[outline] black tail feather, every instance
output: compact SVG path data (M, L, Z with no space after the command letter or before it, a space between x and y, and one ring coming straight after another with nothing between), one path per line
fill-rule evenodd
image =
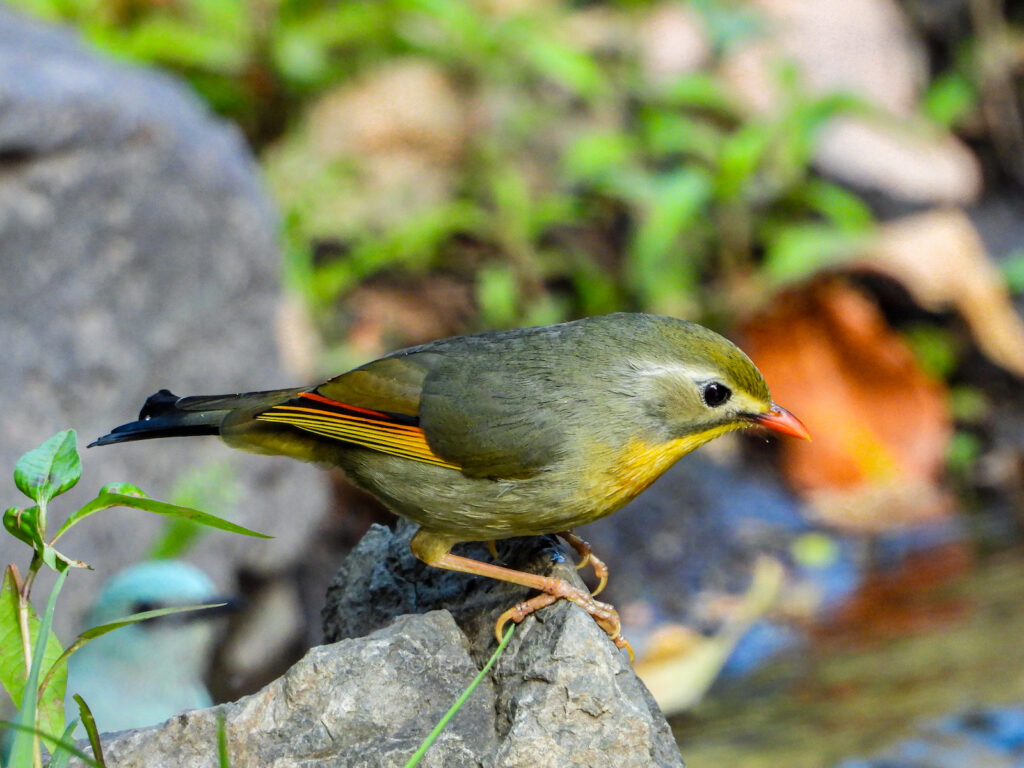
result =
M100 446L123 442L169 437L209 435L219 434L223 411L185 411L176 406L180 399L168 390L163 389L146 399L139 415L139 420L119 426L90 443L87 447Z
M172 416L178 413L177 404L180 398L167 389L161 389L156 393L148 397L141 409L138 418L139 421Z

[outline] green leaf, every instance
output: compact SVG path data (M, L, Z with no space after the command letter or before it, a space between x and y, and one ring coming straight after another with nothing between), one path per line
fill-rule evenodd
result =
M601 94L606 88L606 80L595 60L584 52L575 49L566 43L546 37L535 29L524 30L524 34L517 35L516 46L523 57L541 74L571 92L582 97L591 97Z
M874 218L869 207L856 194L841 186L820 180L810 180L800 187L798 195L810 208L830 220L836 227L848 231L865 230L873 225Z
M12 567L5 569L0 589L0 682L16 706L21 707L27 675L18 615L19 598ZM40 719L40 726L51 735L63 732L63 698L65 693L67 676L65 666L64 670L56 672L48 687ZM45 653L43 657L43 669L48 670L64 651L54 632L47 635ZM39 634L40 622L30 604L28 610L28 622L31 641L34 647Z
M231 517L222 513L235 509L241 497L241 484L228 463L222 462L203 466L186 474L177 481L169 495L169 502L178 506L207 510L225 517ZM166 559L179 557L210 529L187 520L170 518L165 521L161 531L154 539L144 559Z
M57 572L62 572L71 567L85 569L92 569L86 562L69 557L63 554L48 544L44 544L42 551L42 558L45 564Z
M139 497L142 498L148 498L149 495L133 484L122 482L112 482L102 487L99 493L102 495L106 493L113 494L119 494Z
M1003 261L1000 267L1004 278L1011 292L1015 294L1019 294L1024 293L1024 248L1017 248L1010 253Z
M936 77L931 83L924 97L922 107L926 116L945 127L953 127L978 105L979 96L975 84L961 73L952 72Z
M510 266L506 264L486 266L477 273L476 286L476 297L482 316L489 326L500 328L509 327L517 320L519 313L519 289L515 275Z
M84 640L92 640L122 627L162 616L181 613L199 611L223 606L227 604L222 602L189 606L181 606L157 609L132 614L108 623L90 628L80 633L78 638Z
M196 28L171 17L149 16L131 30L131 34L122 38L123 50L136 60L200 69L225 75L236 75L244 71L249 53L245 41L222 34L213 34L208 30Z
M759 169L775 138L775 133L768 125L754 121L746 124L725 139L721 147L718 172L716 182L718 196L725 200L737 199L743 191L750 188L752 180Z
M710 121L693 119L684 115L664 110L648 110L641 115L641 127L646 145L656 157L667 157L672 160L681 155L689 158L693 158L712 167L719 157L724 138L722 130Z
M61 527L54 538L54 542L75 524L101 510L118 506L138 509L157 514L166 515L177 518L190 520L195 523L230 532L260 538L272 538L272 537L235 524L211 514L187 507L175 505L147 498L141 498L118 493L102 493L93 500L72 514Z
M979 438L970 432L962 431L957 431L952 436L946 449L946 462L950 471L961 476L967 476L983 452L983 447Z
M76 449L76 435L74 430L65 430L56 434L37 448L23 455L16 464L14 478L18 488L37 503L42 504L73 487L81 477L81 462Z
M956 343L952 335L948 330L931 324L918 323L907 326L903 331L904 338L923 370L929 375L938 379L948 379L956 368L959 356Z
M42 550L45 546L39 534L38 521L39 506L33 506L26 509L11 507L5 510L3 521L5 529L15 537L37 550Z
M740 111L736 101L722 84L721 80L706 72L694 72L677 77L658 90L658 96L660 101L678 109L697 109L734 118Z
M992 406L986 393L977 387L966 385L957 385L950 388L948 401L950 411L955 421L971 424L977 424L991 417Z
M40 524L38 523L39 507L34 506L27 509L10 508L5 511L4 518L4 527L15 537L33 547L47 566L56 571L61 572L70 567L89 568L88 564L66 556L59 552L50 544L45 543L40 536Z
M637 149L634 138L627 134L615 132L595 132L579 136L567 150L564 161L566 172L570 179L593 182L601 180L633 161Z
M630 283L640 294L644 303L657 311L669 311L672 305L679 306L692 298L696 285L699 266L691 255L683 252L680 239L704 213L711 196L711 181L705 173L696 169L687 169L675 173L659 181L656 192L650 200L630 248L630 260L627 266Z
M870 236L864 233L843 231L829 225L815 224L784 226L770 238L764 262L765 273L773 285L777 286L797 281L826 266L845 260L859 253L870 240Z

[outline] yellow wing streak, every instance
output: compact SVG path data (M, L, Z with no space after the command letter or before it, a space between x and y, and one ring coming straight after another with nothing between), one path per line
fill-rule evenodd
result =
M446 461L431 451L422 429L414 426L387 422L345 414L338 414L313 408L285 405L280 405L256 416L258 420L287 424L303 430L386 453L451 469L461 469L458 465Z

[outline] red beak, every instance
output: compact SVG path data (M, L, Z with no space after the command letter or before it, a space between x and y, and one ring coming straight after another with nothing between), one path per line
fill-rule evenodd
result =
M812 436L802 422L794 415L782 407L772 403L770 409L765 413L753 417L752 421L779 433L810 441Z

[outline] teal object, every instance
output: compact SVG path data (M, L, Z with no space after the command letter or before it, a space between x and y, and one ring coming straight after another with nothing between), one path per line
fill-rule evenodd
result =
M143 727L159 723L185 710L211 706L213 702L203 679L212 651L214 632L211 610L170 615L123 627L93 640L70 657L66 704L70 719L79 711L72 694L79 693L90 707L100 731L106 732ZM115 621L133 613L161 608L222 602L211 580L197 568L181 561L161 560L144 562L120 572L107 584L88 613L83 626L87 628Z

